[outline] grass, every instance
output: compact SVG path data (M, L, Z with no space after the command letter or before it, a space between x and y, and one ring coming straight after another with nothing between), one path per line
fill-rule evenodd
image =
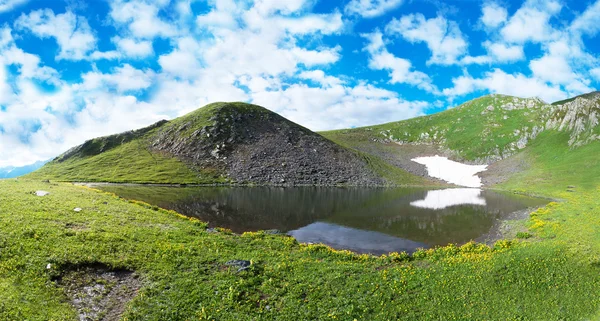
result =
M148 150L145 139L137 139L115 147L105 152L89 157L73 157L60 161L53 161L39 170L27 175L28 178L39 180L49 179L61 181L100 182L135 183L179 183L186 184L223 182L227 180L215 170L205 169L199 169L195 170L190 166L173 157Z
M586 191L594 191L597 186L600 175L600 159L597 154L600 149L600 141L595 141L581 147L572 148L568 147L569 134L565 132L549 131L543 133L524 150L530 165L528 169L515 174L506 182L499 185L499 188L533 194L553 196L557 197L567 190Z
M512 154L517 150L516 143L519 137L515 134L515 130L531 132L535 126L543 126L542 117L549 111L542 107L542 102L532 101L536 108L518 109L507 110L500 107L509 103L526 103L526 100L509 96L491 95L474 100L452 109L431 115L398 122L360 128L331 131L321 133L326 137L340 144L354 147L358 144L371 144L373 139L387 139L407 143L421 143L436 144L452 150L461 158L468 160L475 160L493 156L497 154L504 155ZM477 144L473 144L473 136L478 138ZM488 106L493 106L493 110L487 110ZM514 150L505 147L514 146Z
M596 198L569 193L570 202L553 205L535 215L532 230L542 242L520 242L500 241L492 248L471 243L461 247L452 246L417 252L412 259L403 254L375 257L332 250L322 245L299 245L292 238L250 232L240 236L222 232L209 234L204 223L138 202L129 202L112 195L66 184L52 184L30 181L5 180L0 182L0 314L1 320L75 320L75 312L65 299L64 292L52 281L67 265L101 263L116 269L134 270L141 275L143 286L136 298L129 303L124 320L231 320L235 319L278 320L387 320L394 319L417 320L485 320L577 320L594 316L600 303L598 254L599 234L584 219L590 219L596 224L599 216ZM224 264L231 259L252 260L252 269L238 273ZM52 193L44 198L31 193L39 188ZM578 208L592 208L589 213L578 215ZM81 212L72 211L76 207L83 208ZM580 227L579 235L571 234Z

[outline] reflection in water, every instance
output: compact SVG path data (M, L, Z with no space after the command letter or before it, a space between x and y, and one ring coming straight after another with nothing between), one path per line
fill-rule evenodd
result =
M322 242L337 248L373 253L405 250L410 252L417 248L409 246L432 246L453 243L461 244L477 238L488 232L496 220L512 212L535 206L543 205L547 201L520 196L503 194L484 190L464 188L432 191L412 188L346 188L312 187L191 187L186 188L141 186L98 186L98 188L111 192L126 198L139 200L207 221L211 227L217 226L228 228L236 232L276 229L287 232L307 242Z
M300 242L323 243L335 248L348 250L360 253L383 254L402 251L411 252L418 248L428 248L426 244L416 242L409 240L391 236L383 233L350 228L334 224L328 223L317 222L288 233Z
M482 191L481 189L465 188L450 188L452 189L438 190L432 190L427 192L427 196L422 200L414 201L410 203L413 206L422 208L438 210L457 205L464 205L468 204L486 206L486 200L480 196Z

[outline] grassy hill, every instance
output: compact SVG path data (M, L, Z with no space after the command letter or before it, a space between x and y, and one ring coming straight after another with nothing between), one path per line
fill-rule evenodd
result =
M550 105L538 99L525 99L501 95L490 95L471 101L452 109L432 115L396 122L360 128L321 132L322 135L341 145L375 155L418 175L410 158L438 154L463 162L490 165L488 171L482 174L487 185L522 190L536 188L541 192L550 191L553 184L560 184L565 190L568 185L579 185L590 188L594 188L594 178L600 177L600 167L594 156L600 152L600 127L597 122L600 111L600 95L592 93Z
M110 136L93 139L68 151L28 177L32 179L48 179L62 181L156 183L202 184L227 183L258 184L333 185L432 185L431 181L410 174L385 162L375 155L370 155L342 147L262 107L243 103L214 103L201 108L189 114L171 121L162 121L146 128Z

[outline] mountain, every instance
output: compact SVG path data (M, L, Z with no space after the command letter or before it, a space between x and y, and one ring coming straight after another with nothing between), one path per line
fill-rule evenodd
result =
M600 126L600 92L594 92L566 100L549 104L537 98L523 98L494 94L475 99L459 106L436 114L373 126L315 133L259 106L242 103L217 103L208 105L182 117L169 121L162 121L146 128L91 140L66 152L28 177L54 180L162 183L222 183L307 185L406 185L439 184L429 179L425 167L411 160L416 157L440 155L462 163L488 165L488 169L481 174L484 186L544 192L557 186L591 188L600 174Z
M306 185L366 185L433 184L429 180L412 175L401 169L388 164L378 157L343 147L262 107L243 103L213 103L172 121L161 121L148 127L115 135L93 139L64 153L39 170L31 174L29 178L75 181L137 182L142 183L221 183Z
M36 170L40 168L50 160L45 161L39 161L32 164L27 165L19 167L8 167L0 168L0 179L13 178L21 176L27 174Z
M549 105L536 97L527 99L495 94L476 99L449 110L432 115L374 126L325 132L320 134L341 145L380 157L389 163L421 176L422 170L415 166L411 159L418 156L442 155L451 159L471 164L488 164L488 170L482 173L484 184L488 186L509 187L513 189L522 189L526 186L546 190L553 184L574 185L592 187L594 179L600 177L600 165L597 157L600 153L600 129L598 125L600 112L600 93L594 92Z

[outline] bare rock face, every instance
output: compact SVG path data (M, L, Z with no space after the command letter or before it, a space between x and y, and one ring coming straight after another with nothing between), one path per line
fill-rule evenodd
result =
M207 125L197 128L189 134L182 134L195 124L185 124L177 126L163 126L152 140L150 149L171 154L194 167L203 168L212 168L224 171L234 181L240 183L295 185L309 184L314 185L334 185L338 184L359 185L381 185L386 183L370 170L362 157L336 144L313 132L261 107L240 109L234 104L225 104L214 112Z
M579 97L573 100L560 105L555 106L553 115L546 123L546 129L551 129L570 132L569 146L575 147L584 145L594 140L600 139L599 135L595 133L599 123L600 105L600 93L587 95L586 97Z

